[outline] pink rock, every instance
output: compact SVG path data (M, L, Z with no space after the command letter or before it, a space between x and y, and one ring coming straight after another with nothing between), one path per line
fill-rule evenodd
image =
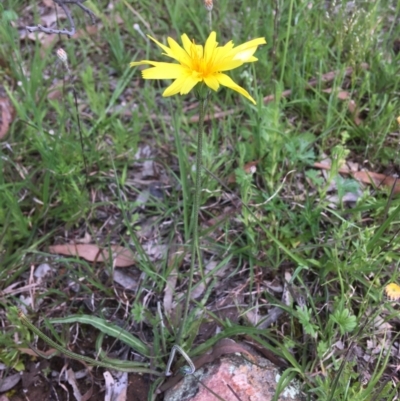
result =
M241 356L231 355L222 358L210 364L205 365L193 375L188 375L175 386L166 392L164 401L216 401L219 399L212 394L213 392L226 401L271 401L275 393L277 384L281 375L280 370L268 360L258 357L255 364L248 361ZM304 399L298 385L294 383L290 383L281 394L278 399L280 401L301 401Z

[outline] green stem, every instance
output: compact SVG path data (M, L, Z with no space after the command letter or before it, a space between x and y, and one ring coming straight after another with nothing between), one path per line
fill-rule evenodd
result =
M294 0L290 0L289 11L287 27L286 34L284 49L283 59L282 63L280 79L280 84L283 85L283 80L284 74L286 67L286 62L287 58L289 41L290 37L291 27L292 22L293 6Z
M199 246L198 218L200 205L201 185L202 154L202 148L203 134L206 99L201 99L199 102L199 115L197 139L196 168L195 189L192 216L193 219L192 228L191 261L189 273L189 277L187 293L185 301L182 323L179 330L178 339L177 343L181 345L183 331L186 324L188 313L192 289L196 258L196 253L198 257L199 265L200 267L201 265Z

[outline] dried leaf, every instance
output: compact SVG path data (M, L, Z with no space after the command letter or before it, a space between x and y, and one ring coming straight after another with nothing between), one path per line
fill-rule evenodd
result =
M41 25L46 27L50 27L54 24L55 24L62 19L66 19L66 16L64 12L63 11L59 11L57 14L54 9L52 11L48 13L41 16Z
M12 389L21 379L21 375L20 373L16 373L2 378L0 382L0 392L6 392Z
M360 171L354 172L345 167L341 167L338 172L342 174L347 174L351 176L355 179L363 183L372 184L378 188L382 186L387 187L394 187L393 190L394 194L400 193L400 179L395 177L387 176L383 174L365 171ZM326 170L330 170L331 166L327 164L323 163L315 162L314 167Z
M72 37L72 39L78 39L82 37L91 36L96 35L99 30L99 26L93 25L85 27L85 29L79 29Z
M55 34L45 34L45 36L41 37L40 40L42 46L41 53L42 56L45 56L45 50L55 45L59 39L59 35ZM33 33L31 34L37 34L35 33L37 32ZM43 33L39 33L39 35L41 34Z
M63 94L62 87L62 83L56 83L49 88L47 92L48 93L47 98L50 100L57 100L61 98Z
M82 396L79 389L75 375L74 371L72 369L68 369L66 372L66 377L67 381L70 385L72 387L74 396L76 400L77 401L82 401Z
M50 266L49 264L45 263L41 264L35 269L34 275L35 279L35 280L37 284L41 284L43 283L46 276L48 276L52 275L55 270L55 269Z
M54 245L49 247L49 252L53 254L60 254L70 256L79 256L86 260L93 262L108 262L112 260L115 267L127 267L133 265L135 261L133 252L129 249L116 245L112 245L106 249L100 249L97 245L91 244L66 244L62 245ZM111 258L109 254L109 248L112 252Z
M34 351L32 349L28 348L19 347L18 350L20 352L34 357L38 357L38 354ZM44 355L49 357L58 352L57 351L57 350L53 348L44 351L41 350L40 353Z
M114 379L111 374L107 371L103 373L103 376L105 380L105 392L104 401L112 401L113 389L115 383Z
M11 103L7 97L0 97L0 140L5 137L14 118L15 111Z
M254 161L250 162L249 162L244 165L244 171L248 174L254 174L256 172L258 163L259 163L259 160Z
M124 270L114 269L113 274L113 281L119 284L125 288L126 289L132 290L136 289L138 285L137 281L128 274L125 273L126 270Z
M128 377L128 372L118 372L117 377L114 379L109 372L104 372L103 377L104 375L105 381L106 391L104 401L127 401L127 390L129 382Z
M173 295L175 294L175 290L178 278L177 269L175 269L169 274L165 287L165 291L163 301L165 315L166 314L168 317L173 309Z
M55 2L54 4L53 0L42 0L43 5L50 8L54 8L55 6Z
M200 297L205 291L207 287L207 286L212 279L211 275L209 277L204 280L203 280L197 284L197 285L192 291L190 295L191 299L196 299ZM205 267L204 268L205 274L206 276L213 270L217 267L218 263L215 261L209 261ZM227 264L226 264L220 268L213 276L213 278L223 276L225 271L229 265Z
M37 376L44 370L48 369L50 365L50 361L43 359L38 363L36 362L30 362L26 363L25 367L25 371L22 372L22 388L27 389L32 385L34 384L37 379Z

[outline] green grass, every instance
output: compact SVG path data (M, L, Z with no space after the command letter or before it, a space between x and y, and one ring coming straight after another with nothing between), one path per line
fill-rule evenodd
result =
M393 1L349 3L243 0L218 0L213 13L213 24L220 45L232 39L236 45L256 37L265 37L268 43L257 51L259 61L228 73L257 99L256 107L236 93L224 89L212 94L208 114L234 110L234 114L207 122L203 150L203 181L200 243L203 266L215 261L215 267L203 275L196 270L194 290L200 292L184 325L184 348L190 356L200 355L222 337L239 339L246 334L288 362L288 368L280 381L282 389L293 376L299 379L308 400L352 400L391 399L397 390L388 376L395 362L387 351L396 338L378 332L377 319L395 324L396 307L384 301L383 290L386 283L399 280L399 197L389 197L390 189L365 187L347 176L337 177L341 159L356 162L370 171L393 175L398 171L399 57L393 50L394 39L399 37L399 5ZM62 36L60 45L68 52L71 80L55 56L56 47L43 50L39 41L19 40L17 17L37 25L40 11L28 12L21 2L6 0L0 7L0 96L4 89L15 108L15 118L0 149L0 292L17 282L26 284L32 268L46 261L57 271L35 294L39 320L30 315L38 327L43 317L55 318L91 313L103 319L124 320L123 329L131 325L159 358L152 366L163 370L178 333L190 262L192 188L195 176L196 124L189 121L197 112L194 94L163 99L164 81L143 81L137 69L129 69L129 61L145 59L167 61L153 43L144 39L133 24L163 43L168 35L178 40L183 32L201 44L208 35L206 12L199 0L123 1L107 10L108 1L87 2L103 27L95 34L69 40ZM112 263L94 264L82 259L49 255L47 246L84 238L85 232L102 248L115 243L133 248L138 260L132 272L139 286L121 298L122 288L112 282ZM221 294L220 290L240 295L237 321L233 322L208 313ZM15 318L8 316L10 324L2 341L9 351L0 352L0 362L23 370L24 358L13 341ZM248 318L248 311L255 311L261 321L276 304L285 309L285 319L262 331ZM283 286L284 272L290 272L293 303L282 304L282 293L268 290L267 284L276 279ZM179 275L173 296L178 303L173 312L163 312L164 291L173 274ZM198 340L200 324L215 319L222 330L219 336ZM348 109L348 100L339 100L339 91L346 91L357 106L363 124L357 125ZM20 304L19 294L2 296L3 319L11 306ZM328 156L333 160L332 170L324 176L312 165ZM82 11L71 5L78 30L91 23ZM366 369L358 355L371 353L370 344L388 341L374 353ZM338 70L334 80L307 87L308 80ZM155 176L140 176L147 160L155 161ZM62 93L59 99L48 100L49 88L58 82ZM352 207L342 199L346 193L360 191ZM245 173L244 166L257 160L255 175ZM266 95L276 95L276 101L263 104ZM71 291L71 283L80 283L79 293ZM78 120L72 86L78 95ZM338 204L333 207L330 195L338 195ZM87 308L94 293L94 310ZM33 341L25 331L22 341ZM46 332L60 330L41 325ZM348 66L355 70L345 77ZM146 197L144 205L136 199ZM289 88L290 96L281 96ZM370 375L366 383L363 371Z

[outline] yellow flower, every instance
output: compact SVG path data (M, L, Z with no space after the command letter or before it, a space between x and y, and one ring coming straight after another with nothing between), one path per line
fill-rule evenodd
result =
M389 299L394 300L399 300L400 298L400 286L394 283L390 283L392 284L388 284L385 288L386 295L387 295Z
M217 91L220 85L225 86L240 93L255 104L255 101L246 90L239 86L227 75L221 72L234 69L246 63L258 61L253 55L259 46L266 43L265 38L257 38L235 47L231 40L225 45L219 47L216 41L216 32L211 32L206 42L204 47L191 42L186 33L181 36L183 48L173 39L168 36L168 41L169 47L162 44L153 38L149 36L154 42L164 50L165 55L179 62L179 64L175 63L159 62L147 60L143 60L138 62L131 62L129 66L146 65L148 64L154 67L146 69L142 72L143 79L175 79L174 83L167 87L163 94L164 97L170 96L180 93L181 95L189 93L198 83L203 82L212 90Z

